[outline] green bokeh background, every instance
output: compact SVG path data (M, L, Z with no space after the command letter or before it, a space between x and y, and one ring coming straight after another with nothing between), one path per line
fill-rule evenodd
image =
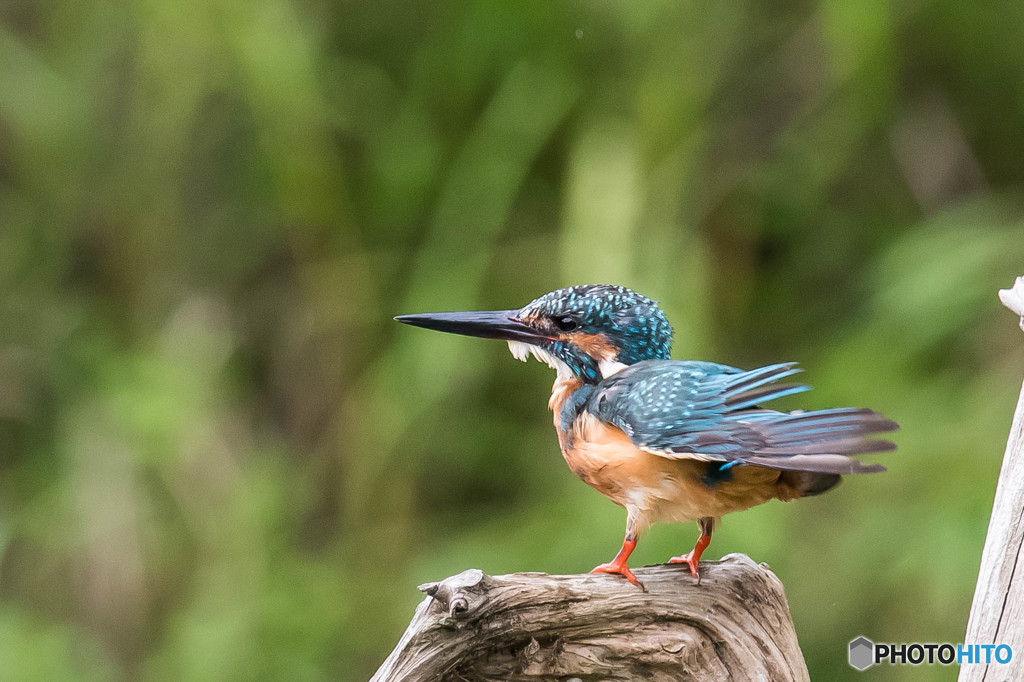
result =
M816 390L786 403L788 407L871 406L900 421L899 452L880 456L890 473L853 479L823 497L728 516L706 556L741 551L770 564L784 581L812 679L883 679L890 669L858 675L846 665L846 643L861 633L877 641L962 641L1008 425L1024 369L1020 331L994 295L1024 269L1024 3L1014 0L977 4L952 0L767 2L438 0L428 3L298 0L10 0L0 3L0 656L4 679L366 679L396 642L420 596L414 585L470 568L578 573L610 558L620 542L625 514L575 478L561 460L545 406L551 370L513 362L503 345L400 327L395 313L518 306L553 288L587 282L622 283L661 301L677 331L674 355L746 366L798 359ZM657 526L634 553L635 565L660 562L693 546L695 526ZM904 670L901 677L952 679L955 670Z

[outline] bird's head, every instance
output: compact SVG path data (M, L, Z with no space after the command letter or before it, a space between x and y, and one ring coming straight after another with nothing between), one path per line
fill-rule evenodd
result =
M541 296L518 310L458 312L406 315L394 318L401 322L430 329L478 337L506 340L513 355L524 361L531 355L555 368L563 378L576 378L592 384L624 367L643 360L669 358L673 330L656 302L621 286L605 285L585 285L560 289Z

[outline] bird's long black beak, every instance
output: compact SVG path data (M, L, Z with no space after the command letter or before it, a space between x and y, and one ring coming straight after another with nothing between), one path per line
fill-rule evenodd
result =
M533 327L516 319L517 310L505 310L503 311L480 311L450 312L404 315L393 318L402 323L434 330L463 335L483 338L518 341L534 344L551 339Z

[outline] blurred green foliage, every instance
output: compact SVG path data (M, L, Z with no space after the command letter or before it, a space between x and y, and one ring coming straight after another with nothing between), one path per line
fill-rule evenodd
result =
M790 406L865 405L883 411L904 426L888 474L849 480L833 494L789 505L775 503L727 518L708 556L740 550L772 565L784 582L813 679L853 679L845 644L860 633L878 641L961 641L1007 429L1023 371L1019 330L994 293L1024 271L1024 57L1024 3L1004 0L978 5L950 0L767 2L378 2L8 0L0 4L0 653L5 679L366 679L396 642L420 596L413 586L463 570L580 572L610 558L620 541L624 513L575 479L561 460L545 407L550 370L512 362L502 345L398 327L393 314L450 309L514 307L558 286L589 282L623 283L661 301L678 331L674 356L748 365L799 359L817 390ZM659 562L692 546L696 528L662 525L642 539L635 564ZM951 680L952 671L929 669L917 674Z

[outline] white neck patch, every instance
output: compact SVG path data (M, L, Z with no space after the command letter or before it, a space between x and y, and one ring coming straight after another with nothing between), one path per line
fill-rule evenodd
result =
M603 378L607 378L627 367L627 365L610 358L607 358L600 361L599 368Z

